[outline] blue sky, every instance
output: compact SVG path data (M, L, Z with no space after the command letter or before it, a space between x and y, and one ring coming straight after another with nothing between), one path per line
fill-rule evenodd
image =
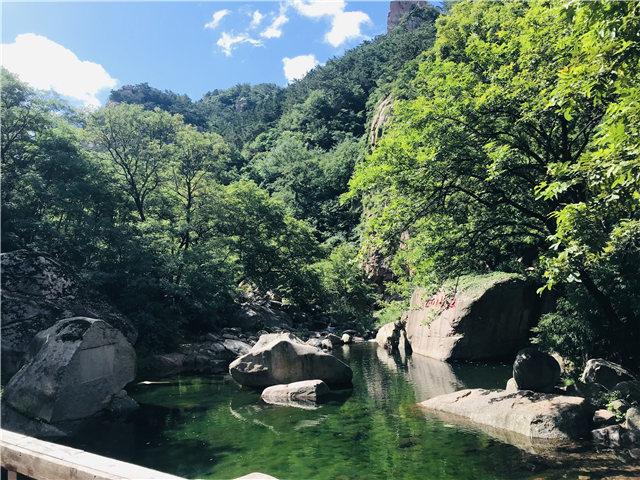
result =
M156 87L186 94L195 99L216 88L225 88L238 83L273 82L284 86L289 79L302 76L316 62L322 63L369 38L385 32L389 4L385 1L303 0L286 0L282 2L265 1L255 2L133 2L3 3L2 47L3 65L36 88L53 90L81 105L96 105L104 101L112 87L145 82Z

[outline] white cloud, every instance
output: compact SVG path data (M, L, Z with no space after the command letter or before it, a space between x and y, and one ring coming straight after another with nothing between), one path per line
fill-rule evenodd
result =
M285 14L285 9L281 9L278 15L274 19L270 25L263 31L259 34L264 38L270 39L273 38L280 38L282 35L282 27L287 23L289 19Z
M341 12L333 17L331 30L325 34L325 41L334 47L338 46L349 40L357 39L363 36L361 32L362 25L371 23L370 17L366 13L359 11Z
M346 5L344 0L293 0L292 3L295 9L302 15L307 17L316 18L323 16L332 16L344 11Z
M283 67L285 76L289 82L302 78L312 69L320 63L312 53L308 55L302 55L291 58L287 57L283 58Z
M262 41L252 38L248 35L244 33L236 35L230 34L224 31L219 39L218 38L217 44L222 50L226 56L231 56L234 46L239 44L246 43L250 44L254 46L262 46Z
M255 10L251 15L251 21L250 28L257 28L261 23L264 18L264 16L259 10Z
M292 4L298 13L309 18L313 18L330 17L331 24L331 28L325 35L325 41L335 47L342 45L346 41L364 37L362 33L362 25L371 24L371 19L365 12L359 11L345 11L346 3L344 0L292 0Z
M114 88L117 84L117 80L111 76L100 64L85 60L80 60L73 52L61 45L43 36L32 33L19 34L12 43L2 44L2 65L32 87L41 90L53 90L59 94L82 102L85 106L96 107L101 104L96 95L102 90Z
M221 10L215 11L212 15L211 21L205 24L204 27L206 29L216 29L224 17L231 13L229 9L223 9Z

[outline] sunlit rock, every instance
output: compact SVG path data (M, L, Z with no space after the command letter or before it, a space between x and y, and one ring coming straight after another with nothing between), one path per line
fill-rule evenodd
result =
M421 289L416 289L412 295L410 308L405 314L407 336L413 352L441 360L474 360L506 357L513 354L526 343L531 327L536 323L538 315L538 300L534 288L517 275L501 273L494 273L489 275L467 276L445 284L437 294L431 295Z
M29 361L13 377L5 388L3 398L14 408L25 415L48 422L58 422L88 417L107 407L114 394L120 393L123 387L134 379L136 356L133 347L120 332L101 320L79 317L62 320L37 335L30 347Z
M286 384L306 380L320 379L330 386L342 386L351 384L352 372L350 367L335 357L316 348L306 344L290 333L262 335L250 352L231 363L229 371L234 380L243 385L253 387L266 387L279 384Z

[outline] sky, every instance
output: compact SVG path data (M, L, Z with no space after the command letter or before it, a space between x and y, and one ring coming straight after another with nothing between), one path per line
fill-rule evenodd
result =
M211 90L229 87L239 83L273 83L284 85L304 76L308 70L385 31L389 1L303 0L278 1L138 2L2 2L2 65L34 88L53 91L79 106L96 107L104 103L111 89L129 84L146 83L157 88L166 89L198 99Z

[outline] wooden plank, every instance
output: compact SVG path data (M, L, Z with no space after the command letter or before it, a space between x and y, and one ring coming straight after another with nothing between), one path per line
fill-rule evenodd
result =
M20 434L0 429L0 464L9 471L17 472L37 480L59 480L63 479L84 480L180 480L175 476L68 447L40 440Z

